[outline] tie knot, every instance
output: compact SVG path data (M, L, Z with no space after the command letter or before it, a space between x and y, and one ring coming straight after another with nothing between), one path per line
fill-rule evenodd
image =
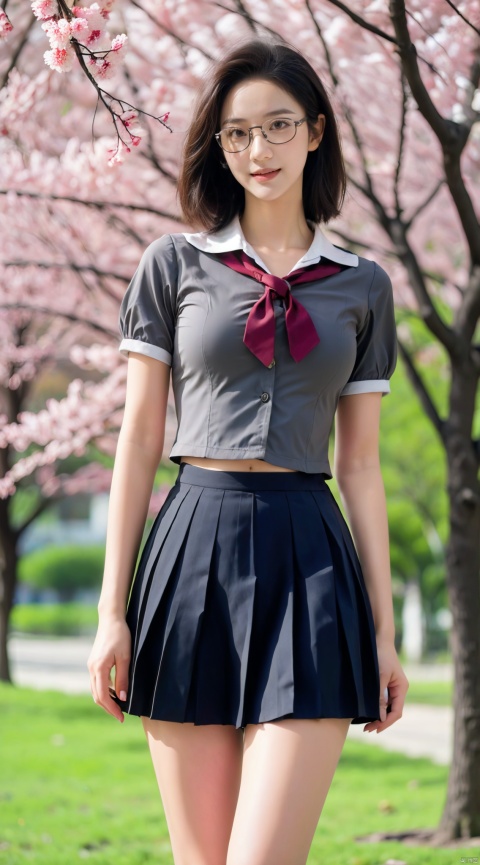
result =
M278 295L283 298L286 296L290 289L290 284L285 280L281 278L277 277L273 277L270 284L270 288Z

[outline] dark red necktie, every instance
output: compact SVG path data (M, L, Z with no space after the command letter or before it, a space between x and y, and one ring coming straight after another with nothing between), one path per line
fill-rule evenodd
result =
M264 295L252 306L247 320L243 338L243 342L262 363L268 367L274 359L275 325L275 317L271 294L279 296L285 300L285 321L290 353L295 362L301 361L320 341L313 322L307 310L292 294L290 290L291 285L311 281L337 273L343 269L341 265L328 261L300 268L287 275L289 280L275 276L266 272L251 258L242 249L237 252L226 252L217 254L223 263L237 271L253 277L265 285Z

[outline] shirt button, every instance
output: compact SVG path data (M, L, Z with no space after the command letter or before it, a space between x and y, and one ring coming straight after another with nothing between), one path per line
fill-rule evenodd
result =
M274 358L271 363L268 366L269 370L270 369L274 366L276 362Z
M270 398L268 393L267 392L263 392L261 395L261 399L264 403L269 401Z

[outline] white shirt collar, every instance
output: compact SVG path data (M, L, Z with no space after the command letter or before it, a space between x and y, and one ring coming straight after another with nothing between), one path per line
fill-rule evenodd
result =
M237 214L232 221L222 229L212 234L208 234L204 231L196 233L183 233L184 237L190 244L207 253L213 253L231 251L243 249L245 253L255 260L266 272L270 273L269 269L245 238L241 226L239 217ZM319 224L307 220L308 224L315 233L313 240L309 248L294 266L290 272L304 266L319 262L322 256L337 263L352 266L358 266L358 255L338 248L331 243L323 232Z

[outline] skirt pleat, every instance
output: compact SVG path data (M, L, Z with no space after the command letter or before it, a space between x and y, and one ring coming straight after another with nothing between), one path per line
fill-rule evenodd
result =
M198 724L232 724L237 727L284 718L350 717L356 723L379 719L379 673L373 617L360 563L347 525L323 475L298 472L227 472L204 469L182 462L177 479L155 519L141 554L125 615L133 638L126 700L114 699L126 713L160 719Z

